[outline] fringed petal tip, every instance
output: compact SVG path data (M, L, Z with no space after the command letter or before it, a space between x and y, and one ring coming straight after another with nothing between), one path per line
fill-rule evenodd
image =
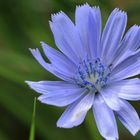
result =
M44 103L44 99L47 98L43 95L40 96L36 99L42 103Z
M23 81L28 85L31 85L29 83L31 82L27 80Z
M126 12L118 8L116 8L112 11L115 12L117 12L127 14Z
M112 13L115 17L115 15L119 17L124 17L127 22L127 13L124 11L118 8L116 8L112 11L111 15Z
M140 29L140 26L136 24L131 27L134 28Z
M27 81L24 81L30 88L38 92L40 91L36 90L41 87L41 85L40 87L41 81L37 82L30 81L26 80Z
M91 7L88 3L84 3L86 4L83 4L76 6L76 9L81 8L87 8L92 10L93 9L99 9L100 10L99 6L95 6Z
M43 44L46 44L42 41L40 41L41 46L43 46Z
M139 129L137 131L133 132L132 133L133 137L134 135L135 137L140 130L140 126Z
M78 5L77 4L76 9L82 7L88 7L89 8L90 7L88 3L87 2L84 4Z
M136 135L136 134L140 129L140 120L138 114L134 108L133 108L131 104L130 104L125 100L120 100L120 102L121 110L116 112L116 114L121 122L129 131L132 135Z
M24 82L31 88L32 88L32 84L36 83L37 82L33 82L31 81L25 80Z
M60 121L57 121L56 126L59 128L70 129L75 127L77 126L70 126L63 124L63 125L58 122Z
M29 51L33 54L31 55L35 56L39 53L40 53L38 48L32 49L33 48L29 48Z
M51 18L52 22L54 22L56 18L61 18L61 16L65 16L65 13L63 11L59 11L59 12L51 14Z
M37 90L36 89L36 84L37 82L30 81L26 80L27 81L24 81L29 87L30 88L35 91L39 93L41 93Z
M40 42L40 43L43 49L44 51L44 49L49 47L45 42L41 41Z
M33 48L29 48L29 51L34 52L38 50L38 48L32 49Z
M33 90L41 94L46 94L48 93L45 85L44 84L45 81L40 81L36 82L30 81L25 81L26 84ZM43 98L46 96L43 95L42 96L39 96L38 100L41 101L42 97L43 96Z
M134 132L131 132L133 136L136 136L137 134L140 130L140 117L139 120L137 128Z
M43 41L40 41L40 43L42 47L47 46L49 45Z
M54 51L56 50L54 49L44 42L42 41L40 41L40 43L45 54L48 54L47 53L47 51L51 50L55 50ZM48 55L46 55L46 56L47 56ZM49 49L49 50L48 50L48 49Z

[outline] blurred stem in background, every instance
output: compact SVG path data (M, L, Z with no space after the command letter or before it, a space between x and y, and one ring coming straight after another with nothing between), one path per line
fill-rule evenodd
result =
M31 124L30 133L29 140L35 140L35 122L36 108L36 96L34 99L33 109L32 120Z
M92 111L89 111L86 117L86 121L87 131L88 131L91 138L91 140L103 140L97 129L96 123L94 119L92 118L94 118L93 115Z

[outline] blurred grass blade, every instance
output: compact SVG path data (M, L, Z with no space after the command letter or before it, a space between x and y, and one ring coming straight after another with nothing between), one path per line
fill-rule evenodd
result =
M35 121L36 107L36 96L34 99L33 112L32 117L32 121L30 131L30 135L29 140L35 140Z

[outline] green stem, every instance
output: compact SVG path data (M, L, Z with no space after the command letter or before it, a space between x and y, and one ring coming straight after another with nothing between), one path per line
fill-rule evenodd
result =
M35 121L36 107L36 96L34 99L33 112L32 117L32 121L30 129L30 133L29 140L35 140Z

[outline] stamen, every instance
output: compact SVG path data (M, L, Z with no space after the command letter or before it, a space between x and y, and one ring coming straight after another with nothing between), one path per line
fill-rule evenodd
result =
M94 93L99 91L102 87L106 86L107 83L109 79L110 75L110 68L106 66L101 63L100 59L98 59L92 60L89 59L82 61L79 65L77 73L76 81L79 86L87 88L89 90L94 92Z

